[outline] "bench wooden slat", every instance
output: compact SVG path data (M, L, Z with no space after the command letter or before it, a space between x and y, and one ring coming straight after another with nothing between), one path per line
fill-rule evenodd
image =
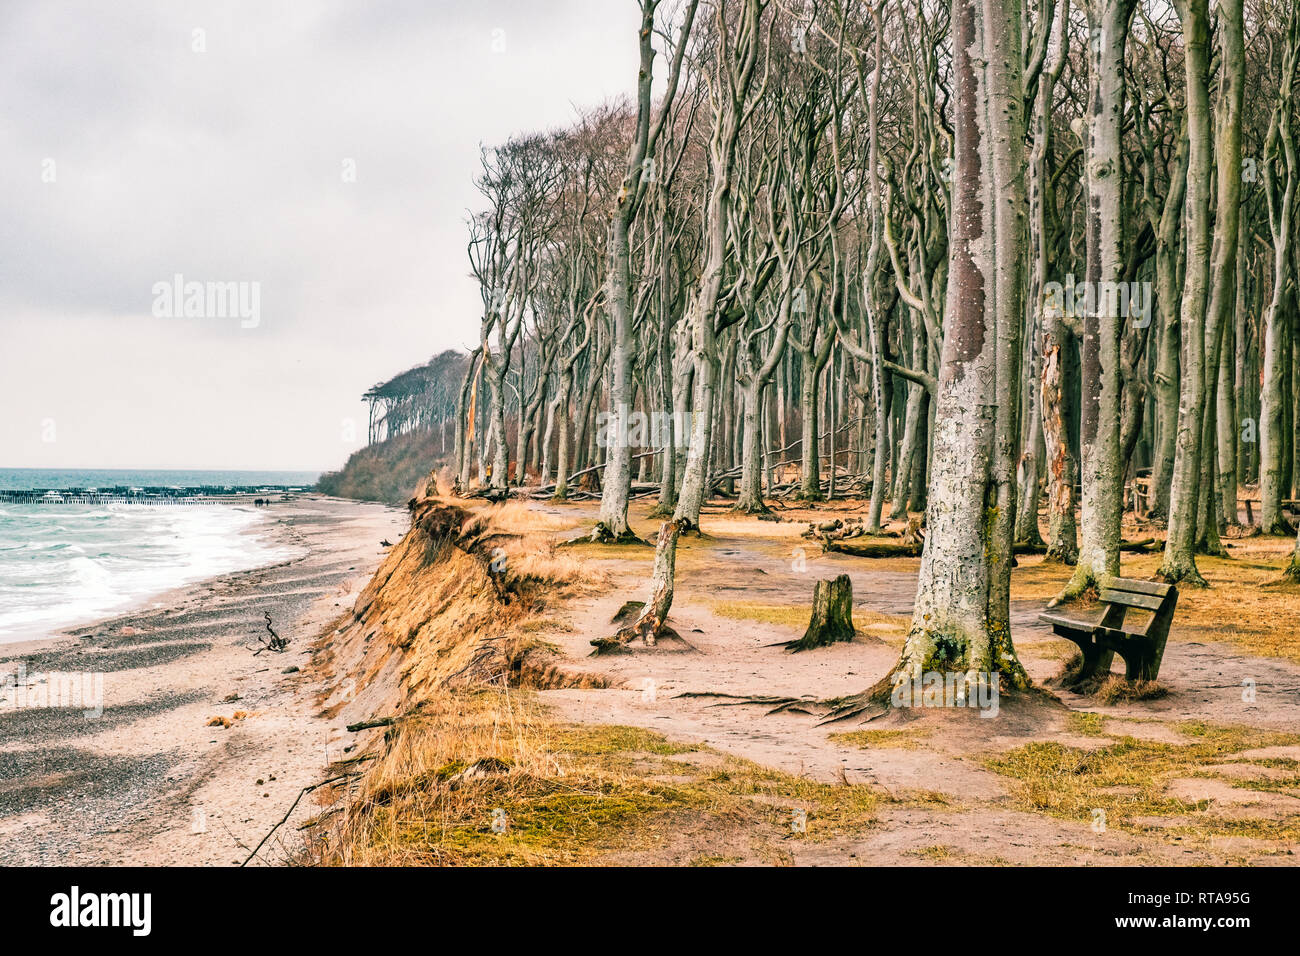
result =
M1108 586L1111 590L1140 593L1164 598L1168 594L1172 586L1163 583L1123 578L1113 578Z
M1044 613L1039 615L1039 621L1053 626L1058 626L1068 629L1083 631L1090 631L1098 626L1095 622L1071 618L1053 614Z
M1151 611L1158 611L1164 603L1164 598L1143 593L1119 591L1107 588L1101 591L1100 596L1101 601L1110 603L1139 608Z

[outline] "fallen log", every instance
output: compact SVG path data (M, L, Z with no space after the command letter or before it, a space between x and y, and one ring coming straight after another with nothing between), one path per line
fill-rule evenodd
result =
M863 542L855 540L829 540L824 543L824 550L828 552L837 552L865 558L920 557L923 546L919 543L893 542Z
M832 540L825 541L824 550L828 552L838 552L866 558L921 557L923 544L919 541L913 543L901 542L861 542L850 540ZM1014 555L1044 555L1048 547L1044 544L1021 543L1014 545L1013 551ZM1121 543L1120 550L1126 552L1144 552L1155 543L1154 537L1138 541Z
M399 718L393 717L386 717L356 723L347 725L347 731L355 733L363 730L394 725Z
M1130 552L1143 553L1156 543L1156 538L1148 538L1137 541L1121 541L1118 549L1122 552ZM1033 543L1024 542L1014 545L1014 555L1041 555L1047 553L1047 545L1043 543Z

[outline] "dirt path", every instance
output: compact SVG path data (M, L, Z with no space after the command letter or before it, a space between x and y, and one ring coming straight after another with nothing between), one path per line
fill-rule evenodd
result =
M278 565L219 577L164 596L156 609L133 613L72 632L70 639L1 649L0 672L12 673L21 662L30 681L55 671L103 675L104 713L88 718L79 707L0 710L0 864L229 864L240 862L288 808L301 788L316 781L327 762L343 757L342 714L326 721L317 702L325 669L313 664L312 643L350 604L382 558L381 539L397 540L407 525L405 513L384 506L319 498L274 505L273 539L298 549L300 556ZM278 633L291 641L286 652L253 654L268 610ZM228 728L208 725L213 716L233 717L238 710L248 714ZM271 860L281 855L274 840L265 853ZM295 819L315 811L305 800Z
M1088 819L1064 820L1016 809L1015 781L986 767L987 758L1035 742L1049 741L1086 750L1115 742L1115 728L1137 739L1183 743L1176 726L1192 720L1293 731L1300 727L1300 668L1286 662L1246 656L1228 643L1181 640L1176 623L1160 677L1171 693L1159 701L1108 706L1065 692L1036 704L1004 708L995 720L973 714L911 722L888 718L886 728L915 728L915 738L867 748L832 736L878 725L855 722L821 725L811 716L692 694L828 698L860 692L888 672L896 660L915 592L915 571L838 554L822 555L791 537L794 528L770 525L772 537L728 533L724 521L716 536L683 544L672 623L690 647L675 642L592 659L589 641L611 633L610 619L624 600L643 597L650 552L590 548L585 556L613 578L610 592L575 606L563 627L548 635L575 669L598 670L619 681L617 689L546 691L543 697L565 721L636 725L815 780L873 784L896 796L937 792L951 804L938 810L887 807L864 840L791 844L792 862L901 862L974 860L1015 863L1209 863L1282 856L1300 849L1296 843L1170 839L1112 829L1095 834ZM793 655L775 645L801 636L814 581L847 572L853 583L860 636L853 642ZM1042 602L1018 601L1013 605L1013 634L1024 664L1037 685L1056 675L1073 647L1036 622ZM1300 821L1300 789L1275 794L1235 791L1236 798L1255 793L1257 813ZM1106 735L1080 735L1070 711L1094 711L1112 719ZM681 862L700 852L698 833L688 845L666 846L645 862ZM1238 806L1226 794L1206 795L1204 786L1187 798ZM548 510L591 521L584 505ZM1255 701L1243 701L1244 680L1254 681Z

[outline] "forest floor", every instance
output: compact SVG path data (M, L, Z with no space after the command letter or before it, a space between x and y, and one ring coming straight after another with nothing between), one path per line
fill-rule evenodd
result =
M1295 864L1300 840L1300 589L1273 587L1293 543L1256 537L1229 542L1231 558L1200 560L1211 590L1182 592L1160 675L1163 698L1110 704L1051 686L1075 648L1036 620L1067 579L1069 568L1022 557L1012 577L1014 643L1036 691L1003 695L995 718L969 709L895 710L881 720L826 723L807 713L749 703L747 697L827 699L862 691L892 671L910 620L920 559L868 559L827 552L800 536L809 521L865 513L864 501L782 510L780 523L732 515L722 506L709 506L700 520L707 536L682 538L677 563L677 589L670 622L683 639L593 658L591 640L612 634L611 618L626 599L643 598L653 554L649 547L584 545L565 549L591 568L588 596L553 606L532 630L570 674L598 674L609 686L534 691L506 706L528 707L538 746L616 788L596 787L610 804L567 809L561 822L538 822L536 807L505 811L529 819L509 851L500 846L485 857L496 861L680 864L1245 864ZM814 581L844 573L853 583L856 640L792 655L777 644L799 637L806 626ZM531 503L539 517L538 544L547 548L595 522L596 503ZM1124 555L1125 576L1153 576L1159 555ZM633 503L633 530L651 540L658 521L645 518L651 502ZM613 799L614 792L639 796L624 808ZM528 827L541 842L519 842Z

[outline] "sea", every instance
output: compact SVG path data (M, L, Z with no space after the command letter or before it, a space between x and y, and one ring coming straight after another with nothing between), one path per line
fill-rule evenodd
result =
M151 603L151 599L180 586L214 576L284 561L297 553L260 533L274 519L272 510L240 504L166 505L118 504L0 503L0 644L38 638ZM312 487L319 476L316 472L76 469L0 469L0 490L207 487Z

